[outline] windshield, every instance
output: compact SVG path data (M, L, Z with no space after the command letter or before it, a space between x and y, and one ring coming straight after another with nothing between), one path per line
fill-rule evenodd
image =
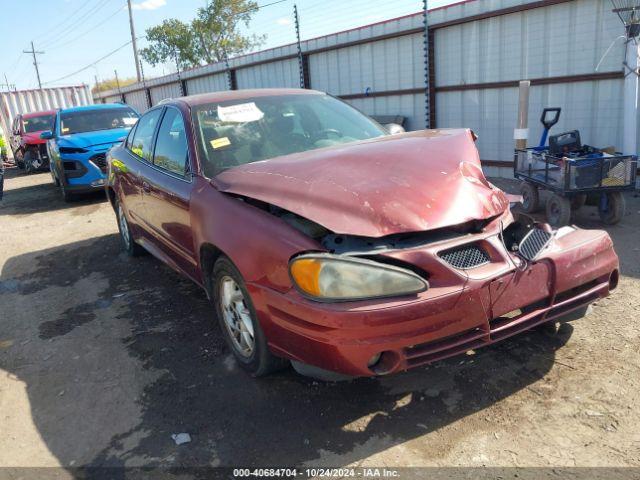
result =
M45 115L27 118L23 118L23 125L25 133L32 133L40 131L52 130L54 115L50 114L49 115Z
M138 116L131 108L126 107L118 108L87 110L83 110L71 112L63 112L60 119L61 127L61 135L67 135L94 131L115 129L122 128L130 128L136 123Z
M388 134L381 126L349 105L328 95L316 95L302 94L247 98L239 100L195 106L192 113L198 135L198 147L204 160L203 165L204 174L211 178L222 171L231 167L289 154L379 137Z

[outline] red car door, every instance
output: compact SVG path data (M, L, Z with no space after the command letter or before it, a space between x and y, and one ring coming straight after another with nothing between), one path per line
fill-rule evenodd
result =
M146 177L147 171L151 169L153 141L163 111L161 107L149 111L139 119L134 129L128 136L123 148L117 148L112 151L112 159L111 164L115 174L118 178L119 197L124 203L125 208L133 225L138 227L138 234L148 239L150 235L142 187L142 179Z
M189 207L192 188L192 179L190 172L189 154L184 120L181 113L176 107L167 106L156 134L155 145L151 167L145 170L141 177L144 202L145 218L155 238L157 245L163 252L168 263L195 279L197 267L195 256L191 226Z

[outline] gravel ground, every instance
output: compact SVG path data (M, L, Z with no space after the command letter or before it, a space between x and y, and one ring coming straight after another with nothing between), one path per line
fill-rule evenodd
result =
M609 228L622 264L621 284L612 296L597 303L589 317L562 326L556 336L530 332L466 356L386 378L326 384L301 377L290 370L256 381L237 369L215 325L212 310L202 291L152 258L130 259L121 253L114 213L101 195L65 205L47 173L28 176L9 169L0 216L0 466L110 466L303 465L450 466L640 466L640 326L640 199L636 193L627 196L627 215L621 224ZM584 208L575 221L586 228L601 228L593 208ZM193 441L177 447L170 434L188 432ZM513 183L499 181L503 188L513 189Z

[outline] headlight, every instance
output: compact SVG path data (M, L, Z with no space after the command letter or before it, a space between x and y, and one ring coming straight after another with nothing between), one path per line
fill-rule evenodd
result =
M290 272L295 285L306 295L321 301L338 301L355 300L415 294L424 291L429 287L427 281L410 271L397 267L357 258L326 254L310 254L297 257L290 262Z

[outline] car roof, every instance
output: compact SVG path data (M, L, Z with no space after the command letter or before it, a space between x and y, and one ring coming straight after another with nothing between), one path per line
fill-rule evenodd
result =
M60 113L65 113L85 111L98 110L106 110L116 108L130 107L127 105L119 103L107 103L105 104L95 104L89 105L79 106L68 108L60 109Z
M55 115L56 111L57 110L48 110L44 111L31 112L23 114L22 113L22 118L27 119L35 117L43 116L48 115Z
M252 89L240 90L222 91L195 95L173 99L166 102L163 104L172 103L177 103L181 102L190 106L196 106L211 103L235 100L241 100L256 97L295 95L321 95L325 93L307 89L285 88L274 88L272 89Z

